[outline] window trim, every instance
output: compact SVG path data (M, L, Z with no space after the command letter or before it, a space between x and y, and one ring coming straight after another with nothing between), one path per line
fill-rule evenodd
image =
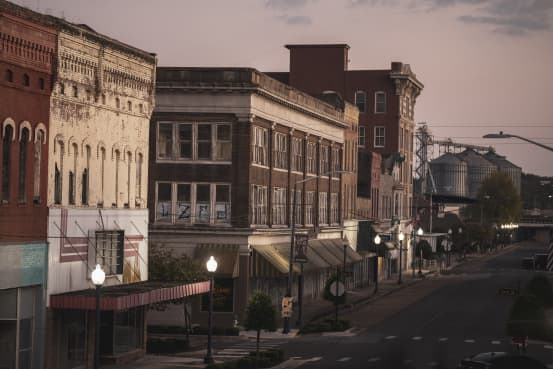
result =
M367 101L366 97L367 95L365 91L361 90L357 90L354 94L354 101L355 105L358 109L360 113L365 113L367 110ZM358 96L363 96L363 102L362 100L363 109L360 109L358 104Z
M366 139L366 127L362 126L359 126L358 129L358 147L362 147L363 148L365 147Z
M387 97L385 92L383 91L376 91L374 95L374 113L377 114L385 114L387 111ZM382 102L378 102L378 97L382 95L384 100ZM379 104L383 104L383 108L381 112L379 109Z
M386 133L385 126L375 126L374 129L374 147L377 148L381 148L385 147L386 139ZM378 139L381 138L382 140L382 144L377 144L377 139ZM383 130L381 135L378 135L377 132L380 128L381 129Z

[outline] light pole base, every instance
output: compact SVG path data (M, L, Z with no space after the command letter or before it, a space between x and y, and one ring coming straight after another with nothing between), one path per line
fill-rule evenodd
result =
M214 363L214 360L212 356L210 355L206 355L204 358L204 363L206 364L210 364Z

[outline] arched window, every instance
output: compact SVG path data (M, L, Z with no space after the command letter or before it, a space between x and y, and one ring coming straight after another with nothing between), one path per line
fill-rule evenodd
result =
M9 69L7 69L5 73L5 80L8 82L13 82L13 71Z
M116 108L119 109L120 107L120 99L118 98L117 97L115 101L116 103Z
M78 148L77 144L73 144L71 150L72 148L73 160L73 167L69 172L69 196L68 198L69 204L74 205L76 204L76 182L77 166L78 152Z
M136 160L136 181L135 198L140 200L142 197L142 172L143 156L141 153L137 155Z
M119 203L119 179L120 165L121 155L119 150L116 150L115 153L115 199L114 197L115 202L111 204L113 207L117 207Z
M61 184L62 186L61 179L61 172L58 166L58 163L55 163L54 194L54 203L57 204L61 204Z
M27 163L27 152L29 137L29 129L25 127L22 129L21 134L19 146L19 160L18 193L18 202L26 202L26 179L27 175L26 171Z
M131 194L131 160L132 154L129 152L127 152L127 200L126 206L128 207L130 206Z
M60 94L63 95L65 94L65 85L62 83L61 82L59 86L60 90Z
M129 112L132 111L132 103L133 102L129 101L127 103L127 109Z
M78 97L78 88L77 86L73 86L72 89L72 96L76 98Z
M36 131L35 143L34 160L34 179L33 202L37 204L41 203L40 194L41 196L40 190L41 190L40 186L41 182L41 171L42 151L42 147L44 139L44 131L40 129Z
M30 78L28 74L24 74L23 77L23 82L24 86L29 87L30 85Z
M6 125L4 129L3 143L2 152L2 190L2 202L9 202L10 192L10 167L11 159L10 155L11 151L11 143L13 135L13 127L10 125Z
M81 202L84 206L88 204L89 190L89 176L90 154L90 146L86 146L85 151L86 158L85 161L85 168L83 169L82 178L82 185Z
M104 197L105 191L104 193L105 185L105 167L106 155L106 151L104 147L101 148L100 156L101 164L100 162L101 169L100 167L101 173L101 201L100 201L103 206L104 203Z
M39 88L40 90L44 90L45 88L45 79L43 78L39 78Z

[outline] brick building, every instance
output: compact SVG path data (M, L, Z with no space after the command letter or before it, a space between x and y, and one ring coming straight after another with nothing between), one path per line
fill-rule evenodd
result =
M0 166L1 170L0 237L0 300L3 307L0 316L0 367L15 368L42 368L42 345L44 341L44 300L47 251L46 225L47 213L47 163L49 124L49 107L57 36L54 29L9 13L0 2Z
M212 254L221 264L216 275L216 325L227 325L235 319L240 321L251 290L262 289L269 293L277 305L285 292L289 261L292 212L296 214L297 233L310 234L308 262L305 266L305 298L316 298L321 294L327 275L338 265L342 265L344 253L348 264L353 265L357 282L367 275L363 262L344 239L344 211L342 205L345 183L356 184L356 173L337 173L345 168L354 168L356 156L344 154L346 133L355 129L357 122L357 107L347 103L340 109L283 84L253 69L241 68L157 68L157 102L150 130L149 207L156 210L150 213L150 244L171 248L203 262ZM198 301L194 308L200 323L204 324L205 307ZM294 210L292 204L294 183L301 181L297 187L297 205ZM296 263L294 271L300 270Z
M321 91L330 90L339 93L345 100L355 104L359 110L358 146L361 160L365 163L372 161L369 153L375 152L381 155L383 161L388 160L393 179L391 199L384 198L382 191L377 195L370 189L361 188L363 195L358 203L358 211L364 214L372 211L368 207L377 204L381 207L389 203L390 211L379 210L375 213L384 218L372 218L381 222L380 230L393 235L400 231L410 235L409 221L412 216L413 193L412 180L414 122L414 108L416 99L424 87L411 70L409 65L393 61L389 70L348 70L348 56L349 46L345 44L318 44L313 45L286 45L290 52L290 72L267 73L272 77L312 95L318 95ZM373 177L372 170L359 166L360 178ZM376 195L378 199L371 201L371 196ZM409 238L405 243L410 245ZM367 198L365 192L369 191Z

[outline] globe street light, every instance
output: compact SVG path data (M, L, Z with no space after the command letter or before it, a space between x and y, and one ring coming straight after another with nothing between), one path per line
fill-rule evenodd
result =
M212 355L212 325L213 303L214 276L214 274L217 268L217 262L212 255L210 257L206 264L207 269L210 274L209 304L208 327L208 334L207 351L206 355L204 359L204 363L209 364L214 362Z
M376 255L374 259L375 260L374 265L375 287L374 293L378 293L378 245L380 244L381 240L380 236L377 234L374 238L374 244L376 245L375 250Z
M400 248L399 249L399 261L398 280L398 284L401 284L402 282L402 257L403 241L405 236L403 232L400 232L398 236Z
M91 279L96 288L96 317L95 340L93 366L94 369L99 369L99 357L100 335L100 320L101 316L100 311L100 302L101 288L105 280L105 273L99 264L96 264L95 268L91 274Z
M419 236L420 256L419 259L419 273L418 271L419 276L422 276L422 255L423 257L422 247L420 244L420 238L423 234L424 233L421 227L419 227L419 228L416 233L417 233L417 236ZM414 249L415 251L415 248Z
M448 235L447 252L446 256L447 258L447 266L449 267L451 262L450 259L450 254L452 243L452 236L453 232L451 228L449 228L448 231Z

